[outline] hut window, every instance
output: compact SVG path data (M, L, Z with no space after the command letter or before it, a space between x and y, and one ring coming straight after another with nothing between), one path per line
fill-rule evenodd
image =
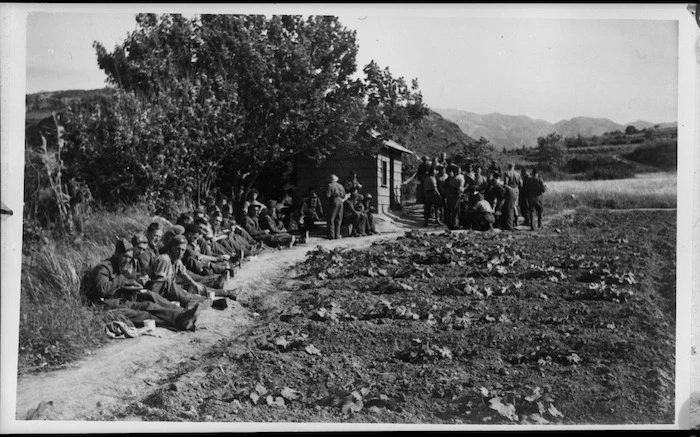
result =
M382 161L382 186L387 186L388 184L388 162L383 160Z

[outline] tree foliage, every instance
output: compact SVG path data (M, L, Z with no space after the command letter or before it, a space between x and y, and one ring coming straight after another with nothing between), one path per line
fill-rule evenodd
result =
M482 136L477 140L473 141L468 145L463 146L461 153L454 155L453 159L456 164L461 165L470 164L480 166L485 171L495 154L495 149L488 139L487 139Z
M538 137L537 141L538 145L538 150L537 150L539 166L545 170L556 170L562 167L566 162L566 149L562 143L562 136L555 132L553 132L544 137Z
M109 83L119 90L114 100L86 106L76 105L72 108L70 154L75 161L74 172L84 174L97 197L106 201L131 201L144 196L167 200L185 195L190 188L197 194L207 194L215 185L227 191L247 173L247 185L253 184L259 175L282 168L297 155L305 155L320 162L339 148L354 150L378 146L367 132L373 128L386 137L400 140L415 122L427 113L416 80L409 88L403 78L394 79L388 68L382 69L373 61L364 70L365 78L355 79L357 46L355 32L343 27L336 17L322 16L203 15L191 19L176 15L139 14L136 18L137 28L109 53L99 41L94 43L99 67L107 74Z

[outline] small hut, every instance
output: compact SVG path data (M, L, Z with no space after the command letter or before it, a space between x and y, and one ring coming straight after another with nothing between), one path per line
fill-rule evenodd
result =
M335 173L343 184L352 169L356 171L358 180L363 186L359 193L365 195L370 193L373 197L373 203L378 213L384 213L401 205L402 167L402 159L404 154L414 154L410 150L391 140L383 139L383 147L375 155L353 156L346 152L339 151L319 164L308 158L299 157L296 161L297 185L297 194L301 199L306 195L308 187L315 187L319 196L323 198L322 191L327 185L328 176ZM376 132L371 132L375 138L380 135Z

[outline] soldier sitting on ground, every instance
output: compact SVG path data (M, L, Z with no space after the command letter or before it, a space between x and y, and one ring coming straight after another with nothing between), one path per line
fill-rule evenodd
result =
M365 230L367 218L367 215L355 208L355 205L357 197L357 193L352 193L343 203L343 214L342 225L347 226L349 230L352 229L349 236L355 237L364 236L366 235Z
M160 253L164 232L163 226L158 222L152 222L147 228L146 233L147 247L139 252L138 259L143 271L147 273L151 264Z
M216 296L224 296L235 300L236 294L232 290L210 289L204 285L195 281L187 271L181 259L188 249L188 241L184 236L179 235L172 238L167 253L159 256L152 265L150 273L150 280L146 287L171 300L177 300L186 307L194 302L202 302L207 299L200 295L213 290ZM179 284L178 280L189 285L190 293Z
M201 235L198 225L191 224L186 227L184 235L188 242L187 249L182 257L182 261L186 268L189 275L194 281L207 287L216 288L223 288L227 278L226 274L230 268L224 257L219 258L206 256L201 253L199 243ZM190 288L187 279L181 278L175 282L184 288ZM201 294L201 288L196 291Z
M231 217L226 228L223 227L223 216L214 214L210 219L211 239L208 232L205 237L211 240L215 247L220 246L219 250L220 254L228 253L237 255L233 258L247 257L251 255L256 241L246 233ZM244 235L248 235L248 240Z
M307 196L304 200L302 204L300 213L303 218L303 222L302 231L309 232L313 231L314 224L316 221L320 221L324 216L322 203L313 187L309 187Z
M143 326L145 320L154 319L157 326L172 328L179 330L194 330L196 321L201 311L200 303L194 303L188 310L172 303L158 294L148 290L142 291L142 287L134 281L133 274L131 268L133 257L133 246L127 240L121 239L116 242L115 252L111 257L94 267L86 279L83 288L86 298L95 305L104 307L124 317L138 327Z
M489 202L484 199L484 195L478 191L475 196L476 202L474 209L472 225L474 229L482 231L491 230L495 221L494 211Z
M374 214L376 213L376 208L372 204L373 195L367 192L367 194L358 198L358 200L362 203L364 207L364 211L367 216L367 224L366 228L368 234L378 234L374 218Z
M247 232L257 241L261 242L270 247L277 248L284 244L285 239L271 233L270 229L262 229L259 222L261 206L260 204L251 204L248 208L248 210L244 227ZM286 242L288 244L293 240L290 240Z
M283 245L288 247L292 247L296 240L295 236L288 233L286 229L277 220L276 214L277 208L276 201L271 200L268 201L265 209L261 211L258 217L258 223L263 230L268 230L273 237L279 241L279 245Z

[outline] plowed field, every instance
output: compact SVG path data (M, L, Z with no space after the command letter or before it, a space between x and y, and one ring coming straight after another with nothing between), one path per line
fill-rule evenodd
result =
M436 232L410 231L396 239L376 242L367 248L315 247L304 259L274 281L275 289L248 302L248 310L260 313L242 334L222 339L193 359L186 359L139 400L95 414L91 419L240 422L333 422L454 424L666 424L674 421L675 323L675 211L597 211L583 209L556 217L540 231L490 232Z

